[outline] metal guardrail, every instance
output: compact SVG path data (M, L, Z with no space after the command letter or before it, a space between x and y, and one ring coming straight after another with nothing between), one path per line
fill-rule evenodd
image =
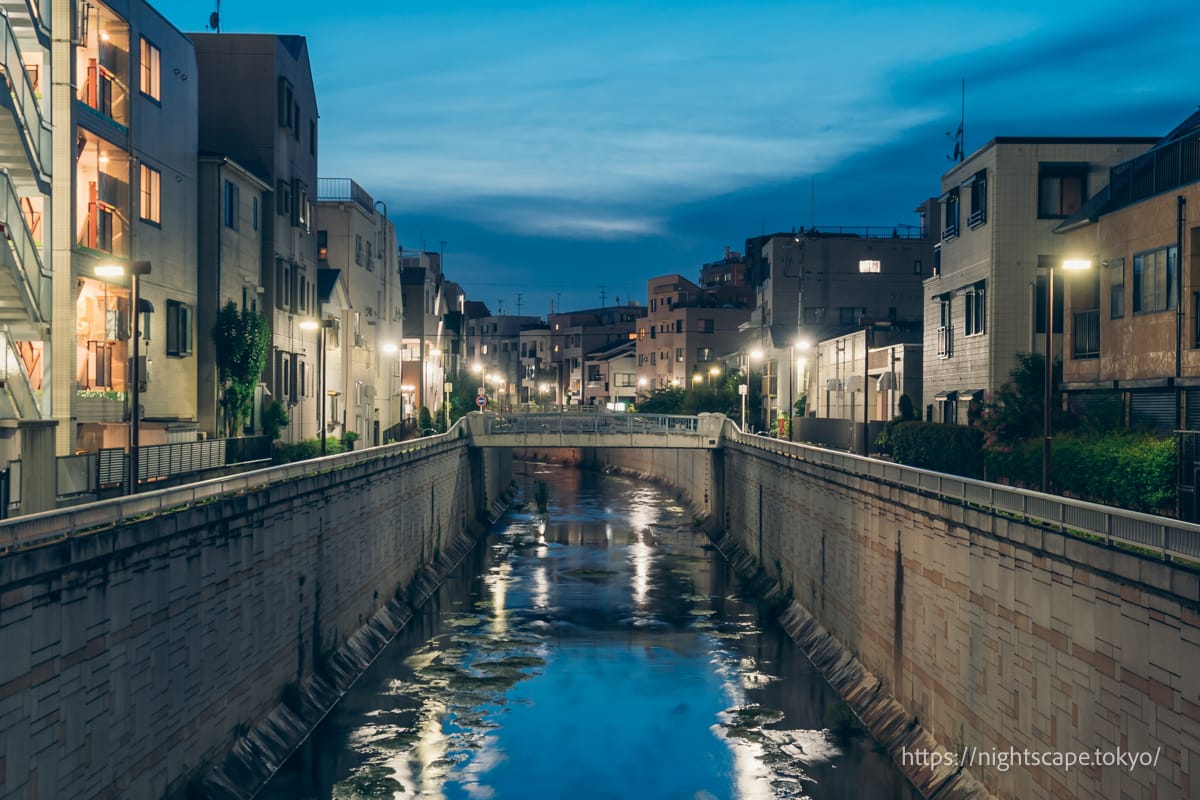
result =
M109 528L121 522L152 517L166 511L177 511L222 497L238 495L312 475L393 457L417 458L448 451L465 444L465 426L461 420L445 434L286 464L226 477L75 506L70 508L28 515L0 523L0 555L19 549L39 546Z
M1200 525L1143 513L911 467L883 460L741 432L731 420L726 420L723 439L739 444L854 475L862 476L996 514L1020 519L1033 524L1055 528L1062 532L1094 538L1108 546L1119 543L1151 551L1166 559L1177 557L1200 562Z
M485 433L489 435L500 434L574 434L589 433L612 434L677 433L699 434L699 417L678 415L658 415L615 413L520 413L515 414L489 415L485 417Z

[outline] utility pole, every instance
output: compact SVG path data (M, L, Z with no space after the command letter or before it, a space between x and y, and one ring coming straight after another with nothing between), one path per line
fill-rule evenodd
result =
M606 305L606 286L601 286L601 306L603 309Z

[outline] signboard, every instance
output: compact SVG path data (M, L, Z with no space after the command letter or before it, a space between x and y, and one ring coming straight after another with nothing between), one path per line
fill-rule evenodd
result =
M483 395L479 395L476 399L476 404L481 410L486 406L488 402L487 398Z
M749 386L746 384L738 384L738 391L739 395L748 395L749 391Z

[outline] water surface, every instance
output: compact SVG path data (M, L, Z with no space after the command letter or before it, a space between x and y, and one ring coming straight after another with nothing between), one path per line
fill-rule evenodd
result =
M270 798L617 799L889 798L907 800L918 797L784 633L761 613L678 501L656 487L627 479L538 464L516 466L524 491L517 508L502 520L362 678L260 796ZM534 499L537 482L546 482L550 502L546 513L538 513Z

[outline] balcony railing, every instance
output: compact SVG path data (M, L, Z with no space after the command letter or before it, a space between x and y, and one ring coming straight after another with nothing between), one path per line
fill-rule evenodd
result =
M949 358L953 353L953 326L942 326L937 329L937 356L940 358Z
M51 173L51 128L44 118L35 92L31 82L7 12L0 8L0 15L3 19L3 31L0 35L0 68L4 74L4 87L11 99L12 107L30 155L35 174L40 183L46 183Z
M40 409L28 377L25 372L22 359L15 349L13 342L6 331L0 331L0 389L16 419L37 419L41 417Z
M48 318L51 301L51 276L43 264L40 251L36 245L8 170L0 170L0 225L11 255L14 280L23 295L33 321L41 321Z

